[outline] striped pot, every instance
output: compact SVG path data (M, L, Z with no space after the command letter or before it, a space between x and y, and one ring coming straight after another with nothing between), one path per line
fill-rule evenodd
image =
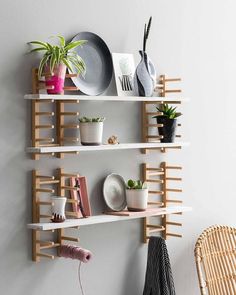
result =
M148 97L152 96L155 87L156 81L156 72L153 64L150 60L147 55L145 51L139 51L139 52L141 56L141 60L136 69L134 77L134 87L135 95L139 96Z

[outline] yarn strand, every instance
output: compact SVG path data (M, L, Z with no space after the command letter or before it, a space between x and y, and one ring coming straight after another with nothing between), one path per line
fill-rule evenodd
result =
M78 269L78 272L79 284L81 292L82 295L85 295L83 288L81 276L81 270L82 262L80 261Z

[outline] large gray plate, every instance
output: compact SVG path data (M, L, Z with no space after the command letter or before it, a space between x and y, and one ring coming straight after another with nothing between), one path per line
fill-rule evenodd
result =
M89 95L98 95L104 92L108 87L110 83L112 76L113 68L111 54L105 42L97 35L93 33L89 32L81 32L74 37L72 41L81 40L87 40L88 42L81 47L78 47L74 50L81 56L85 62L86 66L86 73L84 79L81 75L72 78L73 83L79 88L82 93Z

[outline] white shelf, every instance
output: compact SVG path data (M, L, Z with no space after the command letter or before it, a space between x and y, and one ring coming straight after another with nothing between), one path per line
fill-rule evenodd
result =
M29 153L51 153L76 152L81 152L96 151L117 150L131 149L156 148L157 148L180 147L189 145L189 143L182 142L168 143L162 143L158 142L158 143L154 142L156 143L125 143L113 145L105 144L104 145L90 146L77 145L71 146L64 146L42 147L29 147L25 150Z
M93 216L87 218L75 219L67 219L65 222L61 223L52 223L54 222L46 223L37 223L29 224L26 226L30 229L42 230L50 230L64 228L68 228L78 226L80 226L96 224L108 223L120 221L129 220L147 217L153 216L157 216L184 212L191 211L192 209L191 207L187 207L177 206L175 207L162 208L158 208L157 207L156 212L151 211L153 212L144 211L134 216L123 216L105 215L105 214Z
M75 95L58 95L38 94L28 94L24 96L25 99L34 100L70 100L91 101L128 101L133 102L138 101L165 102L185 102L189 100L186 98L180 98L182 97L177 98L157 97L158 96L150 97L142 97L116 96L95 96Z

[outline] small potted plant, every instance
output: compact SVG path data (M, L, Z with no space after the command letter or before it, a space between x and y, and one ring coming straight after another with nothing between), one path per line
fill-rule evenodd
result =
M127 181L126 195L127 207L129 211L144 211L147 209L148 193L148 189L146 183L141 181L142 180L138 180L136 181L131 179Z
M38 72L38 76L40 79L44 70L47 75L45 76L46 86L48 86L47 93L50 94L62 94L63 92L66 70L67 68L72 72L76 71L77 74L84 74L86 67L83 59L73 50L77 47L82 45L88 41L84 40L72 41L66 44L64 37L60 36L55 36L60 40L60 45L54 45L46 42L36 41L32 41L28 43L37 47L31 50L30 52L41 52L44 54L40 62Z
M160 139L162 143L169 143L174 142L175 138L176 129L177 123L177 117L181 116L181 113L176 112L176 107L172 107L167 104L163 104L161 108L156 107L157 110L163 114L152 117L156 118L157 124L161 124L163 125L162 127L158 127L158 131L162 138Z
M104 117L93 118L83 117L81 118L79 118L80 138L82 146L83 145L101 145L102 143L103 127L103 123L105 119Z

